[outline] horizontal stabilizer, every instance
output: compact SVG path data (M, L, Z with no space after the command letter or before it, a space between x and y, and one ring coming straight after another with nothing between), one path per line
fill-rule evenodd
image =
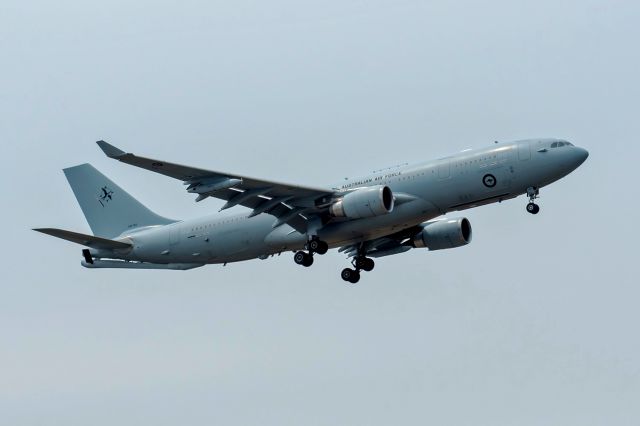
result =
M126 243L89 235L53 228L40 228L32 230L63 239L88 247L97 249L118 250L130 249L132 246Z
M108 157L112 158L116 158L125 154L125 152L114 146L102 140L96 142L99 146Z

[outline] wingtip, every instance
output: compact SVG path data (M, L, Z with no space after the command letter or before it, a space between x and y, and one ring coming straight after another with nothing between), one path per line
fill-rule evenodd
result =
M52 228L32 228L33 231L45 234L50 234L50 233L52 230Z
M101 149L108 157L113 158L117 158L121 156L126 154L125 152L114 146L108 143L103 140L100 140L96 142Z

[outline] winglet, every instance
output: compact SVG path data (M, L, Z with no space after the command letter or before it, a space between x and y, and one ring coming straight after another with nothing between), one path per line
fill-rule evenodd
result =
M111 158L117 158L126 154L125 152L112 145L102 140L96 142L106 155Z

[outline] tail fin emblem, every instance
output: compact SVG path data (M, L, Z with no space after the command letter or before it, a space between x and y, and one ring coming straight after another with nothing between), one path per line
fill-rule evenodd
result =
M105 207L106 203L113 199L112 198L113 191L106 186L105 186L101 188L101 193L98 194L98 200L102 207Z

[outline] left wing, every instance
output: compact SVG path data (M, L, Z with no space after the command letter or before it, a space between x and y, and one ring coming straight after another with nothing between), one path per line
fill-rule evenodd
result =
M253 209L249 217L264 213L275 216L274 228L283 224L288 224L300 232L306 232L308 219L320 213L327 208L333 197L334 191L330 189L299 186L269 181L233 174L196 168L138 156L123 151L104 141L96 142L107 156L116 160L180 180L187 186L187 191L198 195L196 202L201 201L209 197L221 199L226 201L221 210L240 205Z

